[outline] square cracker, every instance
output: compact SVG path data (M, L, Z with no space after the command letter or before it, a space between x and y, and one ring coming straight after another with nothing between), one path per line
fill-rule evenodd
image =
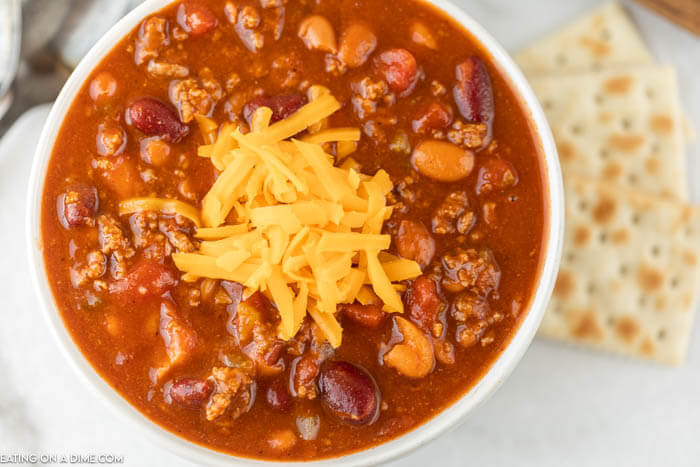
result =
M614 70L605 70L557 76L540 76L531 80L530 84L542 104L557 144L564 173L575 173L660 195L688 200L688 190L686 174L685 146L675 70L669 67L649 66Z
M653 60L638 31L621 5L617 3L607 3L583 17L572 22L549 35L537 41L515 56L516 61L526 75L530 77L538 74L579 71L633 65L652 65Z
M683 361L689 340L700 278L700 210L678 201L660 198L581 177L566 176L566 230L562 263L553 296L539 331L540 336L576 342L590 347L675 365Z

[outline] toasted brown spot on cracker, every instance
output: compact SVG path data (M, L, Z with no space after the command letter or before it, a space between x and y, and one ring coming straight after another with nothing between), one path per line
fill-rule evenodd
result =
M610 79L606 81L604 85L607 92L614 94L625 94L630 89L632 85L634 80L631 76L617 76Z
M615 201L609 198L605 197L601 197L598 203L593 210L593 216L596 221L601 224L604 224L608 222L612 219L614 215L616 210L616 206Z
M689 250L685 250L683 253L683 259L686 264L690 266L695 266L697 263L697 256L694 252Z
M639 325L635 319L630 317L623 317L617 322L616 329L616 333L621 339L629 344L633 342L639 333L640 329Z
M622 167L618 164L613 162L605 166L603 170L603 175L605 179L609 180L613 180L619 177L622 172Z
M643 144L645 140L644 136L635 134L612 134L608 139L608 144L613 148L625 152L631 152L636 150Z
M645 167L647 171L648 172L653 175L659 172L660 164L660 163L659 159L655 157L650 157L652 158L647 159L645 163Z
M610 54L611 49L610 45L604 41L595 38L584 36L579 39L580 44L589 50L593 56L601 57Z
M642 342L640 346L640 352L644 355L650 356L654 354L655 350L655 346L652 340L651 339L647 337Z
M627 242L629 238L629 232L625 229L620 229L613 232L612 237L613 242L618 245L627 243Z
M673 119L668 116L664 115L653 115L650 119L650 127L655 131L661 133L669 133L672 131L674 124Z
M652 267L646 265L642 265L639 270L638 275L638 280L639 284L644 291L654 291L658 289L663 285L664 279L663 274L656 269Z
M572 144L566 141L558 141L557 144L557 149L560 156L562 160L572 160L575 156L575 149Z
M586 226L579 226L574 233L574 242L578 247L582 247L586 245L591 235L590 229Z
M573 336L580 339L601 340L603 337L603 330L599 323L595 314L590 311L586 311L581 314L578 321L572 329L571 332Z
M657 311L662 311L665 309L666 305L666 298L663 296L657 298L655 305Z
M604 124L606 124L611 123L614 118L613 114L610 112L601 112L599 115L599 121Z
M555 286L553 294L564 299L568 297L573 291L575 287L575 280L572 274L565 270L560 270Z

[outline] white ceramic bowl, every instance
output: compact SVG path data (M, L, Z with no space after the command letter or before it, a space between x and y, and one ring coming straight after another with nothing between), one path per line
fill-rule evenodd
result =
M546 256L542 267L536 293L525 318L509 344L483 378L457 402L423 425L396 439L364 451L338 458L309 462L313 466L333 465L338 466L370 465L384 462L402 455L425 444L464 420L469 412L495 392L519 362L534 336L551 295L558 268L562 245L564 220L562 179L556 149L544 115L538 102L523 75L505 51L483 27L447 0L428 0L433 4L466 28L482 44L505 74L529 110L532 124L544 154L547 204L549 208L545 248ZM63 120L78 91L92 70L112 48L146 16L168 5L174 0L147 0L107 32L82 60L63 88L52 109L40 137L29 182L26 226L28 239L28 256L37 295L41 302L47 319L62 350L80 375L117 413L171 452L199 463L211 465L274 465L278 463L237 458L210 450L187 441L159 427L139 412L106 383L92 368L74 343L59 314L48 283L40 243L40 213L45 174L54 143Z

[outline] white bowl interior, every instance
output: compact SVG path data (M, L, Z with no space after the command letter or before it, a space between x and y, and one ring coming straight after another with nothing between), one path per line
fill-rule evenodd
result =
M539 285L525 317L510 343L481 380L466 394L454 404L421 426L396 439L364 451L338 458L308 462L314 466L336 465L347 466L375 464L387 461L425 444L465 419L465 415L486 399L500 386L520 360L534 336L551 295L558 268L562 245L564 219L562 179L556 150L547 122L538 102L523 75L505 51L488 32L461 10L446 0L427 0L463 26L483 45L510 80L512 85L530 111L532 126L539 137L543 155L549 210L549 218L546 229L545 259L541 269ZM283 465L274 462L243 459L216 452L187 441L153 423L127 402L98 375L75 345L59 314L46 276L42 252L40 248L40 213L45 174L53 146L64 117L87 76L106 54L147 15L168 5L174 0L147 0L116 24L85 56L67 82L53 106L40 138L34 160L28 188L28 200L26 224L28 240L28 256L36 293L40 300L46 318L62 350L79 374L97 394L130 423L170 451L188 459L208 465Z

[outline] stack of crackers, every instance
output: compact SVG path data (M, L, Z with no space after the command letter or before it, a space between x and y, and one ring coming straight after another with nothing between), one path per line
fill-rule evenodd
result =
M674 69L656 64L622 6L612 2L542 39L516 56L516 60L527 76L544 109L556 141L564 176L566 196L566 232L561 268L552 299L541 326L540 335L626 355L646 358L677 366L685 359L700 282L700 211L688 203L688 183L686 178L685 147L688 138Z

